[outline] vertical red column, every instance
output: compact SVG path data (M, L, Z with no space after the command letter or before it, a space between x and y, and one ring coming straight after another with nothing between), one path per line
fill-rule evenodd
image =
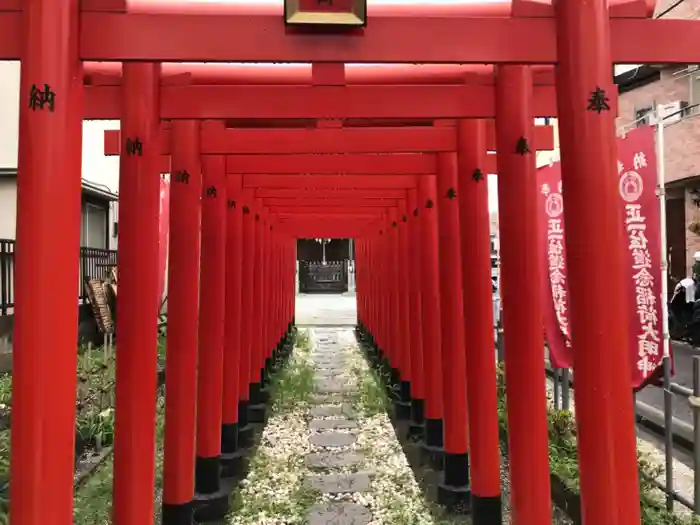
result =
M160 65L148 63L123 63L120 175L119 182L120 207L118 248L119 300L117 307L117 331L119 335L119 349L116 356L114 472L113 477L113 524L128 525L152 521L154 510L155 435L157 370L157 322L160 303L158 256L158 241L160 198L159 149L159 97Z
M242 342L241 333L241 312L242 238L242 214L240 198L242 190L242 176L238 174L228 174L226 180L226 270L225 306L226 312L225 326L222 420L221 447L222 477L235 477L242 472L243 449L239 445L239 418L240 366Z
M82 67L78 54L79 6L77 1L56 3L49 0L33 0L24 3L20 97L20 140L17 188L17 247L15 263L15 315L13 365L13 399L10 489L12 496L11 524L22 525L72 523L74 464L77 318L76 285L79 279L80 215L82 138Z
M166 390L163 485L162 525L177 525L191 521L194 490L194 466L196 427L198 314L201 204L202 181L199 148L199 123L195 120L177 120L172 122L170 137L171 158L170 221L168 270L168 283L178 283L168 289L168 311L169 327L166 342Z
M438 241L436 176L420 176L418 191L418 203L420 227L421 251L421 303L423 318L424 377L426 386L425 399L425 418L423 448L427 457L438 458L444 453L443 426L444 408L441 389L443 364L441 353L441 307L439 281Z
M398 300L399 328L401 336L400 342L401 362L400 369L401 381L399 387L399 398L395 404L395 415L400 420L409 420L411 416L411 363L412 353L410 311L410 278L408 268L410 258L407 207L405 199L401 199L398 204L397 211L397 224L398 250L396 254L397 263L396 270L398 277Z
M263 210L262 205L262 199L255 198L254 223L255 248L254 257L252 310L254 317L253 321L252 344L250 367L250 393L249 420L254 423L264 423L266 409L262 392L264 375L264 350L265 340L263 316L263 300L266 276L265 275L266 268L264 263L265 259L266 243L262 217Z
M574 364L577 435L581 484L582 512L586 525L636 524L640 522L639 490L633 403L628 384L618 378L629 377L628 344L628 306L625 300L629 267L623 250L627 243L624 238L616 164L615 112L610 111L611 99L618 94L611 75L610 35L608 3L600 0L585 3L555 2L558 33L557 50L559 58L556 76L562 162L562 173L572 345L576 352ZM617 516L610 511L617 508Z
M437 196L438 213L439 281L441 308L441 333L443 368L442 390L444 409L444 480L438 487L438 502L457 512L468 510L469 501L469 477L466 367L464 341L460 241L457 160L456 153L438 153Z
M425 396L425 384L423 358L423 333L421 297L423 283L421 277L421 232L419 218L420 214L417 190L413 188L408 190L407 197L407 211L409 230L408 251L409 293L411 352L411 368L412 372L411 381L411 426L410 431L413 438L419 440L423 437L425 418L424 414Z
M403 327L401 322L400 299L400 288L401 284L400 273L398 268L401 263L399 259L398 214L396 208L390 208L388 216L388 227L386 228L387 240L386 246L385 273L387 280L387 294L388 320L387 327L389 332L388 343L391 371L392 398L396 401L396 396L400 394L400 387L402 360Z
M483 380L496 376L494 352L491 268L490 217L488 206L488 193L486 165L485 121L471 119L458 122L459 206L460 210L463 300L464 308L464 332L465 336L469 427L470 433L470 458L472 501L472 518L474 525L489 525L502 523L501 509L500 460L496 382Z
M250 388L251 378L250 373L253 347L253 332L254 312L252 306L255 290L253 281L255 261L255 251L254 218L251 208L253 201L253 189L243 189L242 196L242 243L241 304L241 344L239 368L239 446L248 448L251 444L253 427L249 423Z
M511 506L515 524L542 525L551 523L548 447L545 383L532 378L541 378L544 359L540 278L540 254L531 248L538 240L537 189L535 165L535 152L531 150L534 125L532 110L532 75L529 66L498 66L496 92L496 125L499 181L498 186L501 276L501 293L503 308L503 336L507 390L508 434L511 487Z
M196 492L196 505L195 516L198 520L207 519L212 520L224 516L228 510L228 493L220 489L220 462L223 386L225 295L226 211L226 160L224 156L207 155L202 157L203 186L202 201L200 296L198 381L197 402L197 442L195 480Z

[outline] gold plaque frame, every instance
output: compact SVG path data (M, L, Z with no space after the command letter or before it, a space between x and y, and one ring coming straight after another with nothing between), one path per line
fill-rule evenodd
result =
M326 26L364 27L366 23L367 0L353 0L352 10L345 12L335 12L301 11L299 0L285 0L284 8L285 14L285 23L289 25Z

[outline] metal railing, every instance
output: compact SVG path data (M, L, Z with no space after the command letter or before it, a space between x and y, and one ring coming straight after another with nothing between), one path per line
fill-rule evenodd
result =
M77 284L77 297L80 302L87 302L87 296L84 285L85 278L102 278L109 267L117 265L117 251L86 247L80 247L80 263L79 278ZM16 248L16 241L8 239L0 239L0 315L6 315L12 313L14 306L15 293L14 286L14 271Z

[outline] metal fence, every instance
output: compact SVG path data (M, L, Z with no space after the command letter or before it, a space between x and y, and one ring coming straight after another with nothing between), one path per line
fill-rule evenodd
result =
M331 292L340 293L348 291L348 260L343 261L299 261L299 291L302 293L325 292Z
M117 251L85 247L80 247L80 263L79 278L77 284L77 297L80 302L85 302L87 297L84 285L85 278L101 278L105 276L105 272L117 263ZM14 240L0 239L0 315L6 315L13 312L15 295L14 286L14 269L16 249L16 244Z

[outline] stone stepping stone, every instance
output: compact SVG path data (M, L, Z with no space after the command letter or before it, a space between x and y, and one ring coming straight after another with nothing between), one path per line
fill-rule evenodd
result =
M328 430L351 429L359 428L357 422L347 419L317 419L310 421L309 426L311 430Z
M346 493L365 492L370 489L371 483L369 475L365 473L359 473L357 474L331 474L319 476L315 476L307 479L307 482L311 488L327 494L339 494Z
M314 370L314 377L325 379L340 376L347 373L345 370L336 368L320 368Z
M309 514L308 525L366 525L371 522L372 517L370 511L366 508L358 504L352 503L328 503L314 505L311 509Z
M331 394L335 393L340 394L354 393L357 392L357 385L343 381L332 381L328 380L326 381L322 381L316 382L316 389L318 393L323 394Z
M331 448L338 448L351 445L357 441L357 436L353 434L329 431L330 432L323 432L314 434L310 436L309 440L312 445Z
M327 393L323 394L316 394L312 395L310 399L311 403L319 405L323 405L333 403L342 403L345 399L341 394L335 393Z
M319 418L339 416L353 417L352 409L346 405L339 405L337 406L329 405L327 406L322 406L314 407L310 409L310 415L315 418Z
M350 452L329 452L311 453L306 456L305 461L307 466L314 468L329 468L350 467L359 464L364 458L361 454Z

